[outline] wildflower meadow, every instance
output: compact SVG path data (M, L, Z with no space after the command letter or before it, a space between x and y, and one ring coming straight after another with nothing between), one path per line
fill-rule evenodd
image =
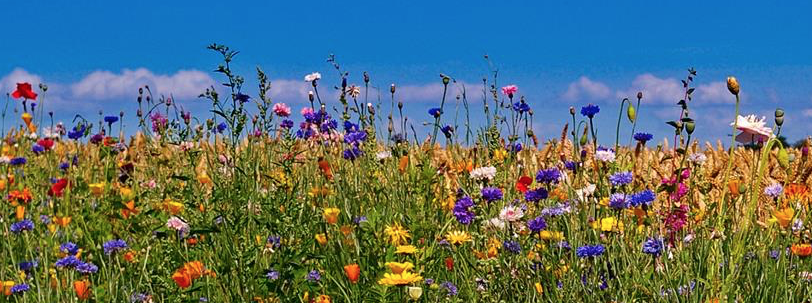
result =
M208 105L209 111L192 113L175 104L170 90L158 92L148 86L133 87L130 102L121 104L120 112L100 112L97 117L79 116L65 124L57 123L47 108L49 92L46 83L20 83L5 96L1 150L2 234L0 260L1 302L677 302L807 302L812 299L812 238L809 227L810 141L789 144L781 135L785 112L779 108L771 118L752 115L739 96L749 85L727 77L728 105L729 142L708 142L691 135L704 124L690 115L695 84L718 79L702 79L701 71L686 70L681 95L672 102L680 114L667 121L674 133L659 139L638 125L639 119L656 119L647 109L643 92L621 98L614 104L573 103L559 132L534 134L534 112L547 110L543 102L531 102L516 85L503 85L494 70L478 87L462 86L446 74L434 79L444 89L419 117L406 115L404 107L424 106L400 101L397 84L375 83L373 74L345 71L331 55L325 75L315 72L302 77L309 90L295 106L275 101L268 93L274 82L258 67L255 75L238 75L230 66L241 57L226 45L209 45L216 85L201 92L197 101ZM244 88L247 77L255 78L259 87ZM598 129L598 121L611 121L614 128ZM123 123L134 115L138 125Z

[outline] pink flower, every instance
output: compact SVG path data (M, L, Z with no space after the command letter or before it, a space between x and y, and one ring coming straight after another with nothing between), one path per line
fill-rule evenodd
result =
M288 117L291 113L291 108L285 104L283 103L275 103L273 107L273 112L277 115L281 117Z
M769 139L774 137L771 128L766 126L766 118L762 116L760 120L754 115L749 115L745 117L743 116L737 116L736 127L742 132L736 136L736 141L742 143L765 142ZM732 122L731 125L735 125Z
M303 107L300 112L303 116L307 114L311 114L315 112L314 111L313 108L307 107Z
M175 216L170 217L167 222L167 227L173 229L177 231L188 231L189 227L188 223L185 222L181 219Z
M501 88L503 94L509 96L507 97L512 98L514 94L518 91L518 87L515 85L509 85Z

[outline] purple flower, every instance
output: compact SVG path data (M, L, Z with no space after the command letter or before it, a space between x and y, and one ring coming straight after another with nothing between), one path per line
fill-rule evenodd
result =
M289 129L293 127L294 123L293 121L288 119L284 119L280 124L280 127L287 129Z
M457 200L453 209L453 212L458 222L462 224L467 225L471 223L475 217L475 214L470 208L474 206L473 200L468 196L464 196Z
M580 113L581 111L582 116L584 116L590 118L590 119L594 117L600 110L599 106L591 104L585 105L587 106L582 107Z
M106 123L111 124L112 124L118 121L119 119L119 117L115 116L105 116L103 119Z
M65 257L60 259L55 262L55 266L60 268L64 267L65 268L73 268L83 263L83 262L73 255L69 255Z
M503 244L503 248L515 254L517 254L521 253L521 247L519 243L515 241L504 241Z
M447 294L447 296L452 297L450 296L455 296L458 294L458 290L456 286L451 282L447 281L440 284L441 287L446 290Z
M622 209L628 207L630 204L627 198L627 195L622 193L616 193L611 195L609 201L609 205L611 208L618 209Z
M781 195L783 191L783 187L778 183L774 183L764 188L764 194L771 198L776 199Z
M525 200L529 202L537 202L548 197L548 193L546 189L542 188L538 188L533 190L529 190L525 192Z
M588 245L582 246L577 248L576 251L577 256L581 258L596 257L602 255L605 251L605 249L603 245L599 244L597 245Z
M277 271L273 269L272 269L268 271L265 276L266 278L272 281L278 280L280 276L280 273Z
M69 255L76 255L78 252L78 246L75 244L71 242L66 242L62 244L61 244L59 249L62 252Z
M343 153L343 158L348 160L353 161L363 155L363 151L358 148L360 147L354 146L352 148L344 150Z
M637 141L644 144L648 141L650 141L653 137L653 135L648 133L635 133L633 137Z
M128 248L128 247L127 243L123 240L119 239L114 239L116 240L110 240L103 244L104 253L107 255L110 255L118 251Z
M438 108L432 108L428 110L428 113L432 116L436 118L440 117L440 114L441 116L443 112L442 109Z
M482 197L488 202L492 202L500 200L503 198L503 194L501 190L499 188L491 187L486 187L481 190Z
M311 270L306 277L307 280L311 282L316 282L320 281L321 277L320 272L317 270Z
M244 103L249 101L250 100L250 96L242 93L237 93L235 97L235 100L241 102L239 103Z
M540 183L557 184L561 176L560 171L556 168L552 168L548 169L544 169L539 171L536 176L536 181Z
M528 228L535 233L539 232L544 229L545 229L547 225L545 220L542 215L528 221L527 224Z
M34 226L34 222L28 219L24 219L24 220L16 222L11 225L10 230L14 233L18 234L25 231L29 231L33 230Z
M630 206L636 207L641 205L645 205L650 206L652 202L656 199L656 194L652 191L647 189L640 192L632 194L628 197Z
M83 274L92 274L97 272L99 268L95 265L89 262L83 262L76 266L76 270L79 272Z
M571 207L570 209L569 203L565 202L566 203L560 203L554 206L549 207L542 209L541 214L541 216L554 217L563 215L563 214L571 212Z
M454 129L452 126L448 125L445 126L441 128L441 130L446 137L449 138L453 135Z
M24 292L26 292L30 290L30 286L29 285L25 283L22 283L12 286L11 289L10 289L13 294L20 294Z
M27 163L27 159L23 157L15 157L10 160L9 164L16 166L23 165Z
M642 245L642 252L656 257L661 254L664 247L663 239L652 238L648 238Z
M609 180L612 185L615 186L621 186L626 185L631 183L633 179L633 175L632 173L627 171L628 172L619 172L609 176Z

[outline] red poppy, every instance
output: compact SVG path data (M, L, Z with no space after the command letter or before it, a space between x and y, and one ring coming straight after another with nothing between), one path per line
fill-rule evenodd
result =
M454 260L452 257L448 257L445 259L445 263L447 270L451 271L452 269L453 271L454 264Z
M525 176L521 176L517 181L516 185L516 189L522 193L525 193L529 188L533 181L531 177Z
M332 180L333 176L333 175L329 164L330 163L323 159L319 159L318 164L318 165L326 179L328 180Z
M68 183L67 179L63 178L52 184L51 189L47 193L51 196L61 197L63 193L63 190L67 187Z
M54 144L54 142L53 140L49 138L45 138L38 141L37 143L41 146L47 151L47 150L51 150Z
M17 89L12 93L12 97L17 99L22 98L34 100L36 100L37 96L37 94L33 92L32 87L30 83L17 83Z
M349 281L354 284L359 280L360 274L360 268L358 264L350 264L345 266L344 267L345 273Z

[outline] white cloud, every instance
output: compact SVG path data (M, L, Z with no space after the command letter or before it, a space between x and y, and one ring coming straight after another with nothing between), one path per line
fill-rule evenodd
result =
M294 102L298 101L307 102L308 92L313 89L310 83L300 80L276 79L271 81L271 88L267 95L274 101L289 102Z
M806 109L802 111L802 115L806 118L812 118L812 109Z
M570 83L566 92L562 95L562 99L569 101L599 101L608 98L611 94L610 88L602 82L594 81L582 75L577 81Z
M670 105L675 104L685 96L685 90L681 81L674 78L660 78L650 73L646 73L638 76L633 80L630 87L625 90L618 90L616 96L620 98L627 97L633 100L636 96L637 92L643 92L643 97L642 102L645 104L666 104ZM727 89L726 82L722 81L716 81L697 85L692 96L691 104L728 104L735 103L735 100Z
M42 78L35 74L30 73L23 69L18 67L13 70L8 74L0 79L0 92L7 93L13 92L16 88L16 84L26 82L31 84L33 89L36 91L38 90L37 86L42 82Z
M712 83L698 85L692 97L694 102L697 102L703 104L735 104L735 97L731 94L727 88L726 82L722 81L710 82ZM745 94L741 92L741 97L744 98Z
M101 100L119 97L131 97L136 95L139 87L149 85L154 94L171 95L178 99L191 99L196 97L216 82L205 72L194 70L181 70L172 75L166 75L156 74L145 68L139 68L134 70L125 69L120 73L115 73L108 71L97 71L88 75L78 82L70 86L73 97Z

